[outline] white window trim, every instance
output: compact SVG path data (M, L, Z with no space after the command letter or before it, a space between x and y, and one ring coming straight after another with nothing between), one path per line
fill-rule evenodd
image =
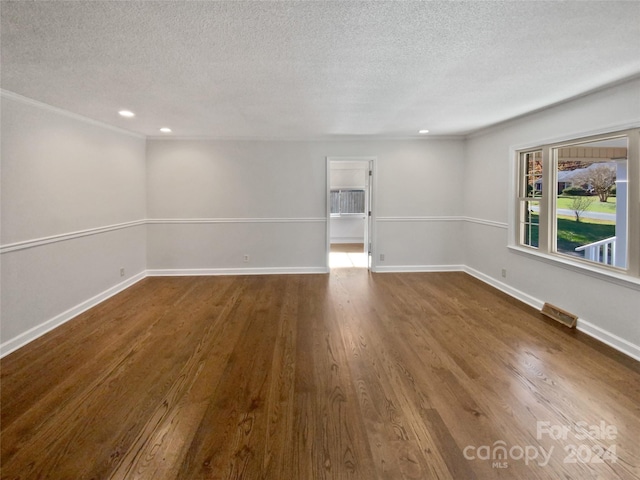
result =
M514 145L509 148L509 157L508 220L508 249L512 252L549 264L590 276L636 290L640 290L640 247L629 248L628 267L626 271L596 264L553 252L547 246L543 249L542 238L540 238L540 248L534 248L519 244L519 176L520 162L519 151L543 148L543 155L550 151L548 147L554 148L564 143L574 143L593 137L613 135L639 129L640 123L615 125L588 132L579 132L519 145ZM635 181L639 187L629 192L629 245L632 245L634 239L640 239L640 171L640 161L629 161L629 181ZM629 158L639 158L640 140L629 139ZM546 185L553 185L554 171L548 171L544 174Z

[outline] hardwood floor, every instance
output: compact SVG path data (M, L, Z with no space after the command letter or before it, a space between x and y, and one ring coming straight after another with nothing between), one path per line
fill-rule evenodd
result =
M267 479L290 480L341 479L636 479L640 477L640 364L577 332L570 331L463 273L370 274L366 270L346 269L322 275L148 278L1 360L1 479Z
M333 252L356 253L360 253L364 251L364 243L334 243L330 245L330 251Z

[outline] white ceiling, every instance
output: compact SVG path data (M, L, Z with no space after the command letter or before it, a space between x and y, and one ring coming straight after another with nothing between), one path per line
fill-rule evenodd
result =
M640 74L640 2L636 1L503 1L442 2L376 1L254 2L152 1L1 1L1 88L105 123L150 136L159 136L159 127L170 126L179 137L310 138L336 135L417 136L417 129L427 128L435 135L464 134ZM116 111L125 108L137 113L134 119L119 118Z

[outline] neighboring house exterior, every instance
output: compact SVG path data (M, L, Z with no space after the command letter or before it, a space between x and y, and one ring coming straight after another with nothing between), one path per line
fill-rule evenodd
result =
M583 171L586 169L579 169L571 171L557 171L557 193L560 194L567 188L574 186L573 183L573 178L578 171ZM538 192L542 192L542 186L544 180L540 179L535 182L535 190Z
M605 166L615 171L615 164L602 162L597 163L593 163L587 167L570 170L557 170L557 193L560 194L567 188L574 187L581 187L588 191L590 190L590 186L583 183L583 182L576 184L577 179L584 178L588 171L599 166ZM537 192L542 192L543 179L540 179L535 182L534 187Z

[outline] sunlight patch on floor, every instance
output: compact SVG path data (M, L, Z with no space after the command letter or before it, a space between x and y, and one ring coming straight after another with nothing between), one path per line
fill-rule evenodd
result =
M330 268L367 268L367 255L363 252L330 252Z

